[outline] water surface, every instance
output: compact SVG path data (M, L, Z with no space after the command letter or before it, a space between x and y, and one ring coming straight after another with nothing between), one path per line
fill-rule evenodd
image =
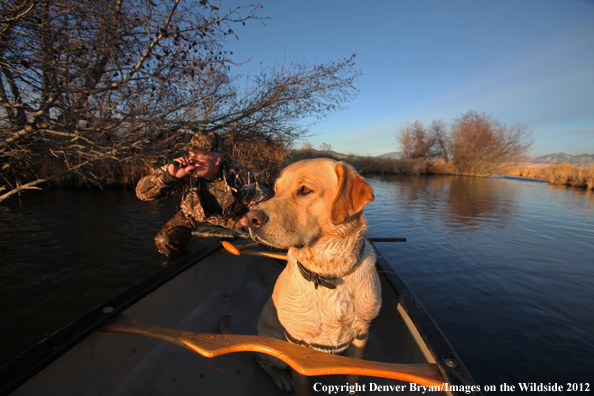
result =
M516 384L521 382L558 383L593 381L594 371L594 195L583 190L515 180L456 177L388 177L370 179L376 191L376 201L367 207L366 214L370 224L369 236L395 236L408 238L408 242L401 244L378 244L381 251L414 291L451 343L477 382L482 385Z
M116 190L98 191L57 190L44 192L29 192L0 205L0 313L2 320L0 331L0 366L22 351L25 346L36 343L97 306L163 268L163 259L154 246L154 236L174 213L177 201L173 199L157 202L140 202L131 191Z
M365 208L370 237L406 237L407 243L382 243L377 246L417 295L480 385L516 384L521 382L558 383L593 381L594 368L594 195L583 190L515 180L458 177L407 177L370 177L377 199ZM25 349L122 291L161 269L164 261L154 246L153 237L175 212L179 199L174 198L155 202L140 202L131 190L80 191L59 190L44 192L28 192L0 205L0 312L3 322L0 332L0 366Z

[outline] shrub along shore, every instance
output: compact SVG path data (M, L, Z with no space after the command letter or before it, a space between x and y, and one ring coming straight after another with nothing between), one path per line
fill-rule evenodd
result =
M394 159L374 157L347 156L343 157L334 156L330 153L302 150L293 152L293 158L297 160L324 156L347 162L354 166L362 174L391 174L414 175L453 175L478 176L459 172L452 163L441 160L421 159ZM512 164L501 169L502 174L513 176L536 178L546 180L553 185L563 185L594 190L594 167L584 168L578 168L568 164L552 164L546 167L539 168L535 167L522 167Z
M270 187L283 168L292 163L304 159L324 157L344 161L352 165L363 175L453 175L476 176L459 172L452 162L429 159L397 159L348 155L336 155L329 151L320 151L309 149L294 150L264 149L260 146L256 147L243 144L227 148L227 156L251 168L259 179ZM165 158L144 158L125 162L107 161L100 162L51 182L53 187L82 188L133 188L141 177L149 174L167 162ZM577 168L567 164L553 164L544 168L510 166L501 170L502 174L543 179L557 185L565 185L594 190L594 167L586 168ZM49 173L59 171L63 163L46 159L39 161L38 168Z
M508 172L507 174L515 176L528 177L548 180L550 184L557 185L567 185L575 187L584 188L588 190L594 190L594 166L587 168L578 168L568 164L560 163L558 164L552 164L544 168L532 167L516 168Z

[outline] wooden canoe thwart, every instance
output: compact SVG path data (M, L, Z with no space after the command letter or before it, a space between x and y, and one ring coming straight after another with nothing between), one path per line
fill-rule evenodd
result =
M207 358L211 358L231 353L246 351L264 353L282 360L298 372L308 376L331 375L360 375L387 378L430 386L443 384L444 380L439 371L436 364L396 364L375 362L324 353L272 338L250 335L204 334L163 328L138 322L122 314L113 322L102 327L100 331L112 333L128 333L168 342L193 351Z

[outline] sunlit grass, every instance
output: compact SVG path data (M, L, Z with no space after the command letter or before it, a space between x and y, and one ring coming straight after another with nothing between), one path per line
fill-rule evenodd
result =
M451 163L447 163L441 160L419 159L397 159L374 157L354 156L356 155L337 156L329 152L309 150L297 150L292 152L290 161L295 162L304 159L325 157L347 162L355 168L361 175L372 174L388 174L411 175L440 174L455 174L455 168Z
M453 163L441 160L425 159L397 159L334 154L330 151L319 151L311 149L289 150L280 145L263 146L259 144L244 144L227 144L227 156L250 168L259 180L270 187L283 168L292 163L304 159L326 157L347 162L353 166L363 175L379 174L384 175L456 175L460 174ZM124 162L109 160L98 162L62 178L52 181L51 185L59 187L133 187L142 177L151 173L166 162L163 158L142 158ZM578 168L564 163L544 167L528 166L509 169L505 173L510 175L543 179L555 185L565 185L594 190L594 167ZM43 177L66 170L65 164L57 159L40 158L21 171L26 172L30 169L36 169L35 177Z
M552 184L557 185L567 185L594 190L594 167L582 168L575 167L569 164L563 163L558 164L552 164L546 167L518 167L508 172L508 174L516 176L529 177L547 180Z

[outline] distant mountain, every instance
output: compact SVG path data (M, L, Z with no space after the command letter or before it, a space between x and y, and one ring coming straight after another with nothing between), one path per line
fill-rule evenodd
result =
M572 155L563 153L556 153L540 156L522 156L518 161L527 163L536 164L545 164L549 165L552 163L567 163L574 166L579 167L585 167L594 166L594 153L580 153Z
M349 156L342 153L340 153L333 151L328 152L333 156L333 157L342 159L347 157Z
M582 167L589 167L594 166L594 153L579 153L581 154L576 154L572 156L572 165Z
M383 158L399 159L402 158L402 153L400 152L390 152L378 156L378 157Z
M580 153L572 155L560 152L541 156L519 156L518 162L533 164L544 164L549 165L552 163L567 163L576 167L590 167L594 166L594 153ZM377 156L380 158L388 158L397 159L402 158L402 152L390 152Z

